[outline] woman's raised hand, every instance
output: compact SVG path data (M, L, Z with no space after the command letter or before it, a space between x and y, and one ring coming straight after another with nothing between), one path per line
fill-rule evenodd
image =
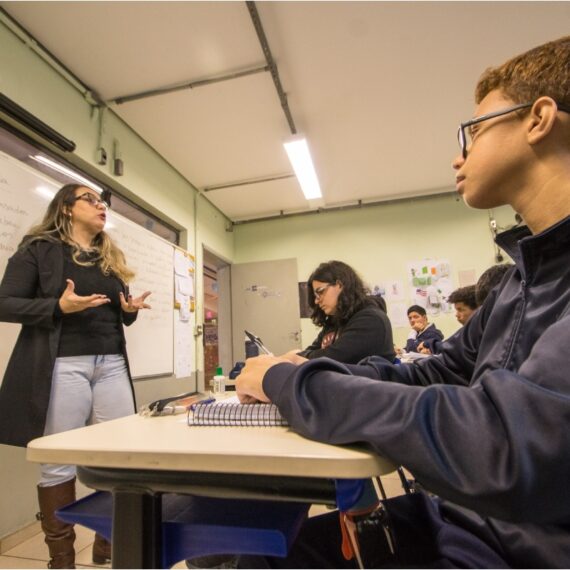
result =
M120 298L121 306L123 311L129 313L135 312L141 309L149 309L152 307L146 303L145 304L145 299L152 293L149 291L145 291L141 296L134 298L129 294L127 300L122 292L120 294Z
M78 312L82 311L86 309L100 306L109 303L110 299L106 295L100 294L94 294L87 296L80 296L75 293L75 283L70 279L66 279L67 285L59 300L59 305L63 314Z

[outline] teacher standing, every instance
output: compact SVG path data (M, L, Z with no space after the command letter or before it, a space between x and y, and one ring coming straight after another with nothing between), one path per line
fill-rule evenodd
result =
M24 447L31 439L129 415L135 411L134 393L128 366L123 325L131 325L136 319L138 310L150 308L145 301L149 291L134 299L128 292L127 283L135 276L126 264L124 255L104 231L108 206L94 190L77 184L69 184L62 187L53 198L41 223L31 228L8 263L0 288L0 321L22 323L22 328L7 367L0 391L0 443ZM75 466L42 464L38 492L42 528L50 553L50 568L74 568L75 560L73 525L63 523L54 516L55 510L75 500ZM93 550L93 562L102 563L110 560L110 544L96 534Z

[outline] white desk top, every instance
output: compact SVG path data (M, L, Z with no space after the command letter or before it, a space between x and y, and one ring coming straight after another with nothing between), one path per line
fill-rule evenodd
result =
M205 472L337 478L367 478L394 471L395 466L364 447L327 445L306 439L287 428L279 427L188 427L184 415L145 418L136 415L36 439L28 443L27 456L28 461L43 463L73 464L82 466Z

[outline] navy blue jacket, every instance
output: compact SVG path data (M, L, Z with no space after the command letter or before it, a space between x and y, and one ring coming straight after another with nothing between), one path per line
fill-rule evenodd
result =
M405 348L406 352L418 352L418 345L426 341L439 341L443 340L444 336L442 332L438 329L437 329L433 323L431 323L422 331L414 338L410 338L407 340Z
M332 443L368 442L378 453L408 468L425 487L442 498L446 518L481 538L514 567L570 567L570 495L568 485L570 470L570 265L570 217L534 237L523 227L499 235L498 243L517 263L467 324L443 344L441 354L406 365L394 365L376 356L352 367L322 358L297 367L284 362L268 370L263 382L264 391L298 432L310 438Z

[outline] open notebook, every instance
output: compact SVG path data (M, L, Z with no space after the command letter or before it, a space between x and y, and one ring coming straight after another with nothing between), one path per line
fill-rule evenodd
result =
M197 403L193 405L193 409L188 416L188 425L209 426L288 426L287 422L281 415L277 407L273 404L264 403L246 404L241 404L236 396L212 403Z

